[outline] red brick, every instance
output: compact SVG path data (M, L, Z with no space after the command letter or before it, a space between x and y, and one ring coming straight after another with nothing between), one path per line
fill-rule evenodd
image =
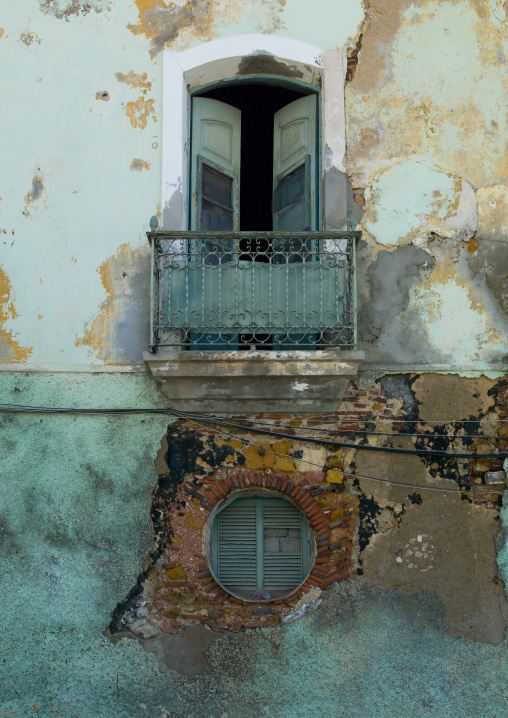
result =
M311 574L310 577L310 578L321 579L325 577L326 576L326 572L323 572L316 569L314 569Z

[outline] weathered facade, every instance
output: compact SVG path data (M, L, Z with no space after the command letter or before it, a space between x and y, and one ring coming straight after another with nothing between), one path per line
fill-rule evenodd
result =
M0 56L3 60L2 165L0 188L0 457L0 534L4 621L0 716L216 716L393 716L504 716L508 696L507 506L503 506L508 450L508 227L507 92L508 6L500 0L318 0L310 5L293 0L137 0L125 5L104 0L23 0L5 8L0 19ZM178 237L171 265L191 271L192 242L180 234L192 228L195 197L191 109L195 97L229 98L236 87L246 88L242 116L252 114L248 92L270 86L273 112L279 112L277 92L316 98L316 137L309 171L317 198L304 242L315 240L307 266L346 267L346 240L357 244L344 276L357 293L345 296L334 317L352 314L347 341L320 327L327 349L297 346L307 339L293 327L281 341L275 333L257 340L210 325L215 349L181 350L181 335L154 328L154 306L172 296L169 288L155 295L147 235ZM223 582L212 559L217 515L237 497L285 500L309 530L309 565L297 587L283 595L243 596ZM274 269L269 302L284 270ZM303 278L306 298L319 283ZM235 260L244 270L249 247ZM273 351L258 351L263 340Z

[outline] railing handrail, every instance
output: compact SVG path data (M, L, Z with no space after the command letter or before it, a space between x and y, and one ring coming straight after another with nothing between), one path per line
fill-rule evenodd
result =
M300 231L296 232L280 231L234 231L220 232L216 231L176 230L159 230L155 232L147 232L146 234L149 240L155 239L176 238L197 238L204 237L245 238L254 236L270 238L277 237L304 237L312 239L348 239L359 240L362 234L361 231Z

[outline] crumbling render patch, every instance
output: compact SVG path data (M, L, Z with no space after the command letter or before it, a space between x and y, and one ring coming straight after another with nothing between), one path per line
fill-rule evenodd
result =
M183 6L171 2L167 3L162 0L134 0L138 10L139 24L135 25L129 24L128 29L134 34L144 34L151 42L150 54L153 59L168 44L175 40L183 29L193 26L202 32L210 24L212 15L211 2L201 2L201 0L188 0Z
M118 72L115 73L115 76L118 81L126 84L132 87L139 88L145 91L145 92L151 90L152 82L147 79L147 72L138 74L131 70L129 73L125 74Z
M16 339L16 335L14 331L6 328L6 324L18 316L15 309L14 302L14 298L11 283L6 273L0 267L0 361L15 362L19 362L26 361L33 351L33 347L22 347Z
M154 99L146 100L139 98L137 100L126 103L125 108L126 115L129 117L132 127L135 128L146 129L148 118L152 117L153 121L157 121L155 114L154 103Z
M137 158L133 159L130 166L130 170L132 171L136 171L140 172L143 170L149 170L150 168L150 163L141 159Z
M105 11L109 11L110 7L110 0L39 0L39 4L41 11L45 14L53 15L58 19L65 19L67 22L71 16L88 15L92 10L98 13Z
M223 439L211 430L196 432L192 423L180 422L170 426L156 462L160 482L153 495L152 510L154 545L137 584L126 599L118 605L109 629L111 636L132 635L143 640L178 633L190 626L200 625L237 631L278 625L282 618L302 608L308 593L314 601L332 583L349 577L353 571L353 539L356 530L357 498L349 494L343 483L341 451L328 455L323 471L299 472L289 453L294 448L290 440L246 446L240 438ZM247 489L276 497L284 497L306 514L315 538L315 564L301 586L286 597L247 602L232 595L215 581L209 566L205 534L211 511L229 496L234 498Z
M20 42L28 47L34 43L39 44L41 43L41 41L36 33L32 32L24 32L20 34L19 42Z

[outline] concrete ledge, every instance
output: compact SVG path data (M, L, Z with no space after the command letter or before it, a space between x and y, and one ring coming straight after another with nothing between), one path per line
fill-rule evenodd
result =
M283 413L288 412L302 414L329 412L337 410L351 380L357 375L359 367L365 357L364 352L348 350L292 351L188 351L162 349L156 354L145 353L144 358L149 371L166 394L173 408L182 411L220 414Z

